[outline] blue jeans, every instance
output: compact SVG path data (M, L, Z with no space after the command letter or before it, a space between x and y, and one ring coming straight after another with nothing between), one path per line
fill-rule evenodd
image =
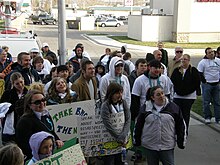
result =
M159 165L159 161L161 161L163 165L174 165L174 149L168 150L157 151L155 150L146 149L147 164L150 165Z
M202 90L203 102L203 106L204 118L206 119L210 119L212 118L212 114L210 108L210 104L212 100L214 107L214 109L215 121L218 122L220 121L220 97L219 84L215 85L214 86L206 83L202 83Z

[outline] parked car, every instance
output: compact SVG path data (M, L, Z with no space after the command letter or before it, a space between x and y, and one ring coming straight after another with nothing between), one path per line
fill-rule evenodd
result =
M123 22L113 18L109 18L107 19L103 19L97 20L96 25L97 26L105 27L108 26L118 27L122 25L124 25L124 23Z
M54 24L54 26L57 22L58 21L49 14L47 13L43 13L41 14L37 15L39 16L33 15L32 14L31 19L33 23L34 24L42 24L40 25L47 24Z
M121 20L127 20L129 18L126 16L120 16L116 19Z

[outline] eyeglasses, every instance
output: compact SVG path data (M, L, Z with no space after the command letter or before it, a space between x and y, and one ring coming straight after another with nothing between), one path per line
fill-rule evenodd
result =
M31 103L31 104L40 105L42 103L40 102L45 102L47 100L44 98L40 99L42 100L37 100Z
M183 53L183 51L176 51L176 53Z

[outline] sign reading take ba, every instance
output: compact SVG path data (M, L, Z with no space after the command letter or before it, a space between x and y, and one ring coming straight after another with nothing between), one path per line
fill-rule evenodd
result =
M93 100L89 100L85 101L77 102L56 105L48 106L47 107L52 118L54 123L55 131L61 140L64 141L77 137L77 116L84 116L95 115L95 101Z
M102 119L100 115L94 115L92 116L78 117L78 135L80 143L84 156L87 157L102 156L116 154L120 152L121 152L121 143L120 145L112 135L108 132L103 123ZM117 114L112 114L110 117L110 121L112 125L112 126L117 132L121 132L124 126L124 113L115 113ZM129 143L130 146L126 146L131 148L131 144Z

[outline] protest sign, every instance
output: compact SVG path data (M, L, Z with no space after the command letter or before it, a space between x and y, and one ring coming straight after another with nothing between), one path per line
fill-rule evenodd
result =
M87 165L86 161L84 157L81 149L79 143L68 148L53 155L47 158L41 160L35 163L35 165Z
M63 104L48 106L47 107L51 116L52 117L55 129L55 131L61 140L64 141L77 137L77 116L83 116L94 115L95 113L95 101L93 100L86 100L88 101L75 102L71 103Z
M102 156L116 154L120 152L121 152L121 144L117 143L114 137L111 136L111 135L106 129L102 121L102 119L100 115L94 115L92 116L78 117L78 130L80 145L81 147L85 157ZM116 131L121 132L123 128L124 124L124 113L117 113L111 115L110 120L113 127Z

